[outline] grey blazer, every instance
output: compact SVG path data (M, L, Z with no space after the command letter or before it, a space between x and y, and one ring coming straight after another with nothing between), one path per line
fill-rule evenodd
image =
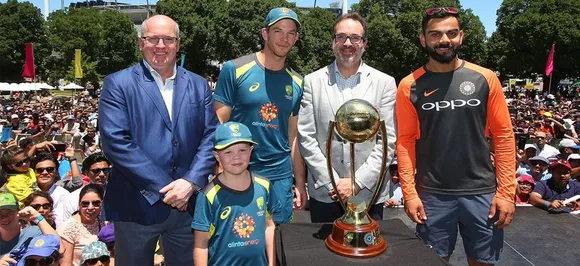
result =
M328 193L329 176L327 168L326 140L328 132L328 122L334 119L334 115L343 102L340 102L338 89L335 76L335 63L329 65L306 76L304 80L304 93L298 119L299 147L308 169L307 179L309 196L319 201L328 203L332 201ZM396 86L394 78L363 63L360 70L361 74L360 82L354 89L354 98L364 99L369 102L379 110L381 119L386 123L388 146L387 158L382 158L382 148L381 137L376 137L371 141L355 145L355 176L358 184L362 184L361 190L358 195L368 203L371 197L378 179L381 160L386 160L388 166L393 159L396 139L394 109L396 94ZM344 143L336 137L332 144L332 163L335 179L342 177L350 176L350 148L348 143ZM387 170L387 174L378 202L381 203L387 200L390 179Z

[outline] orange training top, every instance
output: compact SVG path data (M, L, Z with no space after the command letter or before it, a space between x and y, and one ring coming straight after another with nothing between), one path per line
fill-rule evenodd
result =
M496 197L513 202L515 197L515 164L516 156L514 135L509 113L499 80L492 71L463 60L462 65L454 71L442 73L429 72L424 66L401 81L396 97L397 141L397 149L398 165L404 199L410 200L418 197L417 189L430 193L454 195L474 195L497 192ZM490 134L494 142L496 170L492 166L488 141Z

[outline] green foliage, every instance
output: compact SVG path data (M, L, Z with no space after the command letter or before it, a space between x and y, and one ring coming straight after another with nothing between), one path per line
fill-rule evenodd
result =
M52 83L63 77L69 80L74 80L73 62L75 49L81 49L82 64L84 77L82 78L81 83L100 81L104 76L125 68L136 62L137 34L132 22L126 15L113 11L106 11L100 12L96 9L88 8L74 8L76 9L59 10L50 14L47 24L47 34L53 53L44 60L44 68L49 70L47 75Z
M307 14L299 14L302 26L298 42L288 57L289 63L295 70L304 75L308 74L329 64L334 60L334 56L331 43L333 26L336 18L335 14L327 10L320 8L314 8Z
M19 82L23 80L21 76L25 58L25 43L30 42L34 43L35 63L38 66L41 59L51 52L47 47L47 40L45 36L44 23L40 10L28 2L20 3L14 0L10 0L6 3L0 3L0 56L0 81ZM43 75L44 71L37 68L37 75Z
M504 0L498 12L497 25L497 30L491 37L488 46L489 52L488 63L496 65L501 73L523 77L531 76L536 73L543 74L548 53L552 43L556 43L556 51L554 61L554 82L564 77L580 77L580 16L580 0Z

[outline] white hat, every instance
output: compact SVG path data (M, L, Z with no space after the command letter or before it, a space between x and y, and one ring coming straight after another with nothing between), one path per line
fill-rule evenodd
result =
M524 149L525 150L529 149L527 148L532 148L536 150L537 150L537 147L533 144L525 144Z
M580 154L574 153L572 154L570 154L567 159L567 161L574 160L580 160Z
M570 148L579 149L580 147L579 145L575 145L577 144L571 139L563 139L559 142L559 146L563 148Z
M16 114L14 114L10 117L13 119L17 119L20 117Z

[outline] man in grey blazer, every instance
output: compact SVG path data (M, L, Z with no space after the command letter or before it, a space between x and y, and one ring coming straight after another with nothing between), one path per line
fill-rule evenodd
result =
M381 160L391 163L393 157L396 137L394 125L394 109L396 90L395 79L365 64L361 59L367 44L365 37L366 25L365 19L355 13L340 16L334 26L332 46L336 58L333 63L306 76L304 80L304 94L301 104L298 125L300 150L306 163L308 171L307 181L310 198L310 212L312 222L331 222L343 215L343 211L337 197L345 199L351 196L350 164L354 163L356 182L354 194L368 202L376 188L379 175ZM333 120L337 109L345 102L353 98L363 99L369 102L379 110L381 119L386 122L388 146L387 158L382 158L382 139L379 135L372 140L355 146L355 162L350 161L350 151L349 144L342 141L336 134L332 146L332 158L333 172L337 182L338 192L332 188L327 167L326 144L329 120ZM378 201L369 211L371 218L380 220L383 218L383 204L388 194L387 176Z

